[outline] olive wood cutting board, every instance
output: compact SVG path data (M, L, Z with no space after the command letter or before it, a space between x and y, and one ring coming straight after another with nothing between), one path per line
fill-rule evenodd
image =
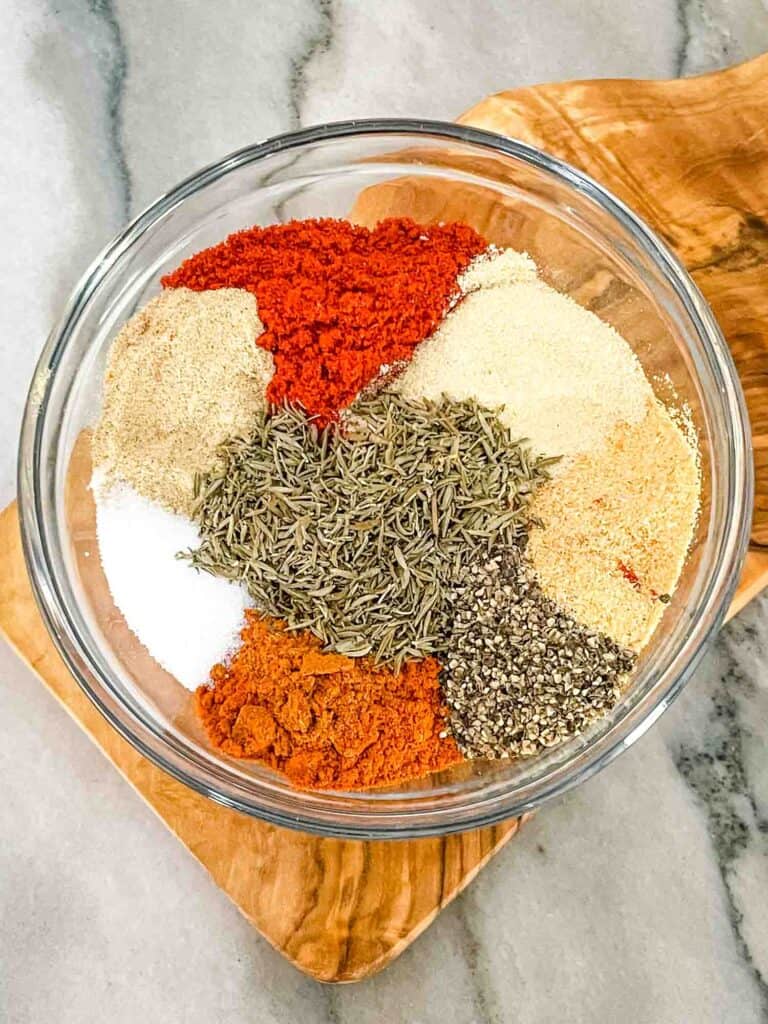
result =
M665 82L605 81L554 84L491 96L461 118L463 122L522 138L583 169L628 202L681 256L717 314L741 374L752 418L758 488L750 552L731 615L768 584L768 502L768 70L767 55L740 67L700 78ZM16 509L14 504L0 514L0 626L10 643L173 833L177 835L259 932L297 967L322 981L356 981L376 972L400 954L518 830L519 821L441 838L387 842L330 840L267 825L210 802L159 771L117 735L86 698L56 653L35 604L22 557Z

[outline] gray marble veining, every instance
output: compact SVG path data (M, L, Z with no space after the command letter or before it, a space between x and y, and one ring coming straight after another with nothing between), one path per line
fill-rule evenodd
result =
M678 75L690 75L703 73L715 67L728 66L763 52L768 46L768 10L764 0L746 0L742 3L733 3L728 0L678 0L678 10L682 34L676 67Z
M681 698L650 734L603 774L540 814L425 935L385 973L360 985L339 990L316 985L295 972L257 936L9 651L0 646L0 764L5 784L0 816L0 1019L19 1024L42 1021L219 1021L459 1024L625 1021L629 1024L747 1024L768 1019L768 681L768 600L757 601L726 629ZM385 5L356 0L219 0L214 4L193 0L8 0L0 51L2 82L0 188L0 288L5 316L0 342L0 503L12 498L16 434L28 378L45 334L83 267L124 221L171 184L231 149L299 125L354 116L397 115L451 118L489 92L550 79L611 76L663 77L696 73L747 58L768 47L768 8L764 0L541 0L526 5L495 0L393 0Z
M768 881L768 770L763 725L768 719L768 686L765 681L766 637L763 624L768 601L764 596L726 629L700 676L707 680L706 700L696 700L696 690L683 695L685 725L673 731L671 747L676 767L704 811L727 902L728 914L739 954L752 973L764 1006L768 1008L768 937L763 934L765 891L760 886Z

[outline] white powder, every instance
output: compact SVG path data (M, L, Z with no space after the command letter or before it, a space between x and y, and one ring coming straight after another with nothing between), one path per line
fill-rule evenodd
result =
M158 663L189 689L205 683L211 668L236 646L248 601L244 589L238 585L193 569L188 562L176 558L176 553L198 545L199 537L194 524L148 500L126 485L103 488L97 476L93 486L96 502L96 519L101 561L113 599L132 631Z
M603 320L539 280L534 263L526 254L505 250L474 260L459 282L465 297L428 340L418 348L407 370L393 386L407 397L438 399L444 393L455 400L473 397L489 407L505 406L500 418L518 438L528 438L537 454L569 456L596 450L617 422L640 422L654 394L635 355L621 336Z

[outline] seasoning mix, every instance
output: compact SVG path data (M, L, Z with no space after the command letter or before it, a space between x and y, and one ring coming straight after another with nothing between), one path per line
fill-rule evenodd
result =
M527 254L494 248L465 223L426 225L392 217L371 230L340 220L309 220L244 230L187 260L162 280L163 292L129 320L112 343L92 448L99 551L115 605L158 664L194 693L194 707L211 745L228 756L256 760L301 788L350 790L399 785L467 759L529 757L576 736L616 705L679 580L696 522L701 481L695 443L658 399L629 346L607 323L544 283Z

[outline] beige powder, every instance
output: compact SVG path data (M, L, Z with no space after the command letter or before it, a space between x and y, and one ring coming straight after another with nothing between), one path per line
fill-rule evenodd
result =
M485 288L509 285L513 283L535 282L538 278L536 264L527 254L510 248L504 249L490 247L486 252L473 259L458 281L461 293L465 294Z
M241 289L225 289L197 292L182 288L166 290L126 323L112 345L105 379L102 416L93 436L93 464L102 471L106 486L121 479L138 492L177 513L188 514L192 503L195 474L209 470L216 463L218 446L227 438L248 432L257 412L264 407L266 387L274 371L273 356L255 344L262 329L254 296Z
M500 418L519 437L527 437L535 451L546 455L575 455L597 449L618 421L639 422L653 393L639 363L628 344L610 325L538 279L534 262L524 254L508 249L474 260L459 282L465 296L432 336L418 348L411 363L393 387L408 397L437 399L444 393L456 400L473 397L488 407L505 406Z
M694 530L700 501L700 474L696 452L665 408L655 401L647 404L645 416L636 424L618 424L599 451L575 458L556 479L543 486L534 500L531 510L545 525L531 532L528 551L543 591L584 624L639 652L662 617L665 606L658 596L671 594L676 587ZM637 575L636 583L627 578L620 565Z

